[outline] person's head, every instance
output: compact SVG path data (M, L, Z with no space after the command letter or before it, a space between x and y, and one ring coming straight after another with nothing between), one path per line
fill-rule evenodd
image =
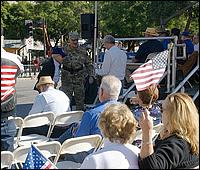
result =
M69 44L71 48L77 48L78 46L79 34L76 32L70 32L69 35Z
M161 28L157 31L160 37L164 37L169 36L169 30L168 30L164 28Z
M54 47L52 49L52 56L57 62L62 63L63 60L65 56L65 54L62 48Z
M158 32L157 32L156 28L147 28L145 32L143 32L146 38L147 37L155 37L159 36Z
M180 33L180 29L176 28L172 28L174 29L171 29L171 35L174 36L178 36L179 38Z
M186 31L185 31L181 33L181 39L184 40L191 39L190 34L191 36L190 32Z
M119 96L122 85L120 80L116 77L112 75L107 75L102 78L101 83L99 90L99 98L100 102L102 102L109 99L113 99L117 100Z
M123 47L123 43L121 41L117 41L116 40L115 45L121 49Z
M106 108L101 114L99 120L99 126L104 137L109 139L109 141L114 142L120 143L121 144L125 144L133 141L132 140L132 139L135 135L136 130L137 122L134 117L133 114L127 106L128 105L118 103L116 104L112 104L106 107Z
M191 149L193 153L198 153L199 151L199 115L196 107L192 99L188 94L184 93L175 93L167 96L162 105L163 110L162 115L162 122L164 127L162 132L161 134L161 138L165 138L173 134L175 134L186 140L191 145Z
M113 46L115 45L115 38L111 35L106 35L103 39L103 43L105 48L108 49L109 49Z
M51 77L52 76L41 76L39 79L39 81L36 86L36 87L40 92L44 92L45 91L50 87L54 87L54 82Z
M194 35L193 38L193 42L194 44L198 44L199 42L199 35L197 34L198 35Z
M137 91L137 98L139 103L137 103L141 106L149 106L149 104L151 105L155 103L154 102L158 99L159 95L159 91L156 85L151 85L146 89L141 91ZM151 104L149 103L151 102Z

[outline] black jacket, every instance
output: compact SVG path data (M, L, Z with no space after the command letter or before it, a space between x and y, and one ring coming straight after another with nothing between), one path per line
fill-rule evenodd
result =
M38 90L36 89L36 85L38 82L39 82L39 78L42 76L51 76L52 79L52 81L55 73L55 67L54 62L52 57L50 58L42 64L42 69L38 75L36 84L35 84L34 89L34 90Z
M143 159L142 160L139 156L139 168L142 169L190 169L195 167L199 165L199 156L195 155L191 153L190 145L183 139L174 135L162 140L156 139L154 149L154 153L150 155Z

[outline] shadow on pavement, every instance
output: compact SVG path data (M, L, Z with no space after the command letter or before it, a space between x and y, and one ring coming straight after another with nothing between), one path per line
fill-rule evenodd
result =
M28 103L30 104L17 104L16 107L16 116L22 117L23 118L28 115L28 114L32 107L33 103Z

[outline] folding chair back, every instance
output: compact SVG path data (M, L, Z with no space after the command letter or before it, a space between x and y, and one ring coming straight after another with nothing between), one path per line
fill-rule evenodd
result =
M30 145L32 143L36 143L34 144L41 142L45 142L49 140L50 132L51 128L54 118L54 113L52 112L45 112L41 113L38 113L26 116L24 119L23 128L39 127L40 126L49 124L49 129L47 135L45 136L37 134L32 134L20 137L19 145L21 146L26 145Z
M8 151L1 151L1 169L5 168L10 169L11 169L12 163L13 165L14 157L14 156L12 152Z
M14 119L16 126L16 127L18 130L17 135L14 139L14 143L16 144L14 144L15 148L18 147L20 139L20 137L22 134L23 126L23 122L24 124L23 118L19 117L14 117L13 121Z
M35 145L47 159L48 158L54 157L55 160L55 158L58 154L60 150L61 146L61 144L57 141L50 141L45 143L35 144ZM16 149L13 153L14 157L14 163L18 169L23 167L20 167L19 166L20 163L20 166L22 166L22 163L24 163L28 154L29 151L31 147L30 145L25 145L27 146L21 146Z
M17 148L19 144L20 136L22 135L23 123L24 123L23 118L19 117L15 117L11 116L10 115L9 120L14 120L16 126L17 132L16 137L14 139L14 149L16 149Z
M53 124L49 133L49 137L51 135L56 124L57 125L69 125L75 122L79 122L81 119L84 112L80 110L81 111L73 111L65 112L56 116L53 122Z
M24 118L24 122L23 127L25 128L32 127L36 127L41 126L47 124L51 124L49 123L53 122L54 118L54 113L52 112L43 112L41 113L37 113L29 115Z
M60 155L67 154L75 154L81 152L88 151L92 149L94 149L93 152L95 152L101 147L98 145L102 144L102 138L100 135L96 134L97 135L92 135L77 137L69 139L66 140L62 145L59 153L55 159L55 162L54 162L58 168L66 168L67 166L67 169L75 168L79 168L81 164L80 163L76 163L71 161L66 161L58 162Z

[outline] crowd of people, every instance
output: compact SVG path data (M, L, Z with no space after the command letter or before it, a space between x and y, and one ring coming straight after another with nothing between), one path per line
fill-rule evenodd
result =
M94 68L91 58L87 54L86 50L78 45L79 34L75 32L71 32L67 43L64 48L52 47L51 56L43 65L34 88L38 93L29 114L38 114L42 112L52 111L56 116L72 110L72 101L74 96L76 106L76 110L80 110L84 111L81 121L64 127L58 127L50 137L57 140L62 144L65 140L76 137L97 134L101 135L104 140L104 146L98 151L93 153L89 152L83 155L77 155L77 158L81 164L81 169L141 169L167 169L194 168L199 165L199 114L196 106L191 97L185 93L173 93L168 95L162 103L157 102L159 95L159 90L156 84L150 85L147 89L137 92L136 96L130 99L130 103L136 106L132 109L118 101L119 97L123 92L127 58L125 51L121 50L122 46L116 46L115 39L112 35L106 35L102 42L106 50L103 63L101 68ZM3 134L1 147L1 151L6 150L13 151L14 137L16 130L14 123L8 120L8 117L15 115L15 86L17 77L22 69L18 61L11 60L6 57L6 52L1 52L1 56L3 60L1 63L1 74L4 75L11 68L15 70L12 78L15 82L11 85L13 90L6 92L6 82L3 83L5 88L1 89L1 117L1 134ZM170 42L149 39L141 45L132 61L142 63L147 62L149 53L157 53L166 50ZM186 52L187 56L186 60L179 64L179 70L186 64L190 65L190 69L197 63L199 51L198 40L198 35L194 36L195 46L189 36L189 32L185 31L180 34L181 39L186 45ZM88 109L85 108L84 103L85 94L84 89L84 84L87 76L90 84L94 82L97 75L101 77L98 92L99 103ZM145 37L149 37L166 36L170 34L164 30L159 31L154 28L147 28L144 33ZM38 128L28 128L23 130L23 135L32 133L45 134L50 125L46 125ZM137 130L142 130L142 142L140 148L133 143ZM162 123L162 128L154 142L153 127ZM58 88L58 81L61 81L61 87ZM4 81L8 81L4 76Z

